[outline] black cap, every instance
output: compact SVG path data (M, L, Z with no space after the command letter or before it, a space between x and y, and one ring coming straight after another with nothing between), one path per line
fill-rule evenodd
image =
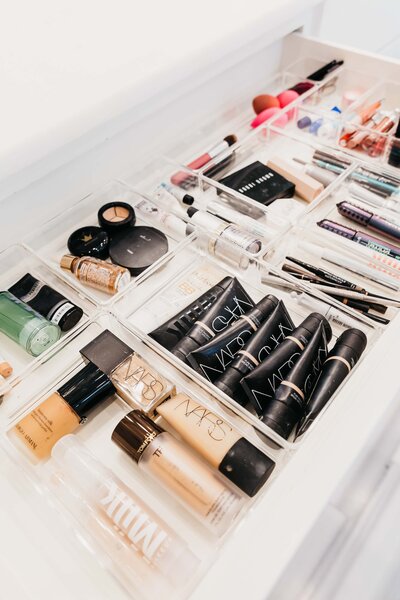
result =
M126 229L134 226L136 222L136 215L132 206L124 202L117 202L111 202L104 205L98 210L98 220L101 227L110 234L112 235Z
M275 462L258 449L245 438L240 438L230 449L225 456L219 466L219 471L223 474L249 496L252 497L259 491L269 477L275 467Z
M68 249L71 254L78 257L89 256L96 258L103 259L108 258L109 241L109 237L106 231L96 226L88 226L77 229L69 237L67 243Z
M187 209L187 213L190 218L197 212L198 212L198 209L194 208L196 207L191 206Z
M138 463L144 451L148 446L159 434L164 432L164 430L143 413L138 410L133 410L124 417L116 426L112 434L112 440L132 458Z
M317 312L313 312L304 319L300 326L306 328L311 334L317 329L319 324L322 323L325 331L327 344L329 343L332 337L332 331L331 327L329 323L324 316Z
M267 425L282 437L287 440L297 422L301 419L304 414L304 408L300 406L299 402L292 396L290 388L287 388L287 394L280 399L274 398L265 406L261 418L262 422Z
M180 340L170 351L172 354L187 364L187 357L191 352L195 350L199 347L199 343L187 335Z
M93 364L89 363L77 373L66 383L60 387L57 391L81 419L85 418L87 413L103 401L112 396L115 392L114 386L108 376Z
M135 352L130 347L107 329L80 350L81 355L96 366L103 372L108 375L127 358Z
M339 337L336 342L335 346L332 350L333 354L336 347L340 345L343 345L351 348L357 356L357 361L365 349L367 344L367 337L363 331L353 328L351 328L344 331Z

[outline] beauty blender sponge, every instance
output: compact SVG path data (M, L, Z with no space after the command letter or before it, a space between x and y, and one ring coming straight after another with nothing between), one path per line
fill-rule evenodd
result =
M266 109L260 113L255 118L251 123L251 127L255 128L257 127L280 112L280 109L276 107L272 107ZM284 112L281 116L274 121L274 125L278 127L285 127L288 121L288 117Z
M277 97L267 94L263 94L255 97L252 102L253 107L254 111L257 115L266 109L275 107L280 108L280 103Z
M286 90L282 92L276 97L279 102L280 107L283 108L295 100L299 97L299 95L296 91L292 90Z

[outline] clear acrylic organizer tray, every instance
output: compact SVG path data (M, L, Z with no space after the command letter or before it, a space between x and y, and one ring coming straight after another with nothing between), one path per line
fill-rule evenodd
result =
M297 138L287 134L283 131L269 126L259 126L246 140L243 144L238 146L234 153L234 159L225 173L216 179L220 179L256 161L266 164L271 160L279 159L285 161L286 165L295 176L302 177L306 175L304 163L311 163L314 152L320 150L325 151L324 146L308 141L302 141ZM307 195L307 200L299 194L297 187L293 198L279 198L265 207L269 218L278 218L285 221L289 226L297 222L301 215L307 212L327 195L332 187L337 185L337 177L335 173L330 173L329 181L321 182L314 179L314 183L319 184L319 188L311 195ZM227 186L219 181L219 187L225 191L233 193ZM200 177L206 182L210 184L213 180L201 173ZM236 192L237 198L247 198L244 194ZM253 204L257 206L261 203L253 200ZM294 182L296 179L291 179L289 174L286 178Z
M82 294L71 283L66 282L57 275L41 260L22 245L14 245L0 253L0 278L1 282L0 289L4 292L28 273L41 282L49 286L64 296L71 302L83 310L83 314L79 322L69 331L62 333L60 339L37 357L32 356L25 349L9 338L4 333L0 333L0 352L13 368L12 374L0 383L0 397L3 397L3 404L0 408L0 414L7 410L8 402L7 398L10 391L34 366L45 362L74 335L74 331L82 326L97 310L96 306Z
M320 86L320 82L307 80L307 76L324 65L324 61L309 57L305 57L285 67L273 77L253 87L245 86L240 95L236 93L234 103L229 99L225 99L220 111L211 118L209 114L200 119L197 128L189 132L180 124L182 135L176 137L180 140L171 144L166 150L164 154L182 166L187 166L209 149L221 142L229 135L235 135L238 142L231 147L235 149L238 143L242 143L250 132L254 131L251 124L256 115L252 107L252 99L257 96L263 94L277 95L300 82L306 82L313 86L309 89L315 90ZM300 97L306 97L311 92L307 91ZM216 87L211 83L208 88Z
M23 240L26 246L55 272L67 282L100 306L104 306L110 303L113 297L107 293L84 284L80 281L69 271L60 268L60 259L64 254L68 254L67 241L71 233L79 228L90 225L98 226L97 212L106 203L117 201L124 202L133 206L142 200L131 188L119 181L113 180L96 192L83 199L61 214L45 223L41 229ZM161 223L155 225L153 220L144 217L142 211L136 211L136 225L154 226L166 235L168 243L168 252L176 248L181 238L181 234L170 230ZM131 282L135 279L132 275ZM142 277L143 271L138 277Z
M96 515L99 511L73 490L65 490L59 483L62 467L53 465L53 459L42 461L35 465L10 440L7 433L18 421L63 384L85 364L79 351L103 331L107 329L127 344L161 375L173 383L178 393L182 392L237 430L241 435L274 461L276 465L268 480L253 498L246 496L235 486L229 482L228 487L242 497L241 507L235 518L222 535L218 536L211 532L166 492L160 493L160 486L136 465L111 439L111 433L118 422L135 407L127 404L116 394L94 410L74 434L92 453L99 462L109 468L175 532L181 536L198 560L198 564L185 585L172 588L163 576L154 582L160 595L173 599L187 598L211 564L216 554L248 512L266 494L290 456L281 449L265 449L259 438L245 422L198 386L191 374L186 376L148 346L109 313L102 313L76 331L72 339L44 364L38 366L14 388L10 397L15 409L3 426L2 447L25 475L24 484L33 485L50 504L76 532L80 542L89 547L101 564L105 565L133 597L139 594L143 597L152 600L155 592L148 579L142 579L141 564L132 552L132 563L126 564L120 544L121 534L110 524L111 535L105 537L104 523ZM179 439L179 436L159 415L156 422ZM153 567L149 572L151 581L157 575ZM221 474L221 481L228 482Z
M314 303L318 302L318 311L324 314L330 323L333 335L330 348L337 338L348 326L362 329L368 337L368 349L363 353L363 358L379 336L380 330L370 323L364 316L302 283L280 272L269 264L242 251L238 257L238 262L234 266L231 255L224 260L222 251L217 257L209 254L210 239L203 231L194 234L171 255L157 265L150 277L142 279L139 284L116 299L111 309L129 329L139 336L145 343L172 362L179 370L191 376L221 402L254 427L265 443L266 447L297 448L313 430L336 395L330 401L305 434L295 441L291 438L286 440L261 421L253 411L241 406L207 380L178 359L152 338L148 334L192 302L203 293L226 276L236 276L255 303L269 293L283 301L296 327L307 316L316 310ZM267 254L273 256L274 250L282 242L278 239ZM353 371L343 387L355 376Z
M162 157L158 157L141 168L127 173L120 180L138 193L156 204L163 211L170 213L195 227L197 226L189 217L187 213L189 206L203 211L207 211L221 220L221 224L228 222L234 224L260 238L264 247L289 227L288 221L280 216L275 216L267 207L245 196L218 184L212 180L205 181L201 176ZM171 185L171 179L177 171L185 175L185 180L179 185ZM174 193L179 195L187 194L194 200L192 204L186 204L172 195ZM167 217L164 221L166 227L173 226L173 222ZM169 191L163 186L172 186L173 192ZM191 228L186 231L190 232Z

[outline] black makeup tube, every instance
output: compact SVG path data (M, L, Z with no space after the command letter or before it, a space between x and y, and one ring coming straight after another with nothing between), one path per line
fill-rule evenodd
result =
M240 381L246 395L258 414L262 415L265 407L274 397L279 384L286 378L295 365L304 349L321 323L324 325L327 341L329 343L332 333L329 323L320 313L311 313L290 335L286 337L282 343L258 366L249 374Z
M283 302L280 300L275 309L264 322L258 330L250 339L243 349L239 350L237 355L231 364L220 377L213 382L215 386L243 406L249 401L239 381L256 368L294 329L294 325Z
M53 323L57 324L63 332L70 331L79 321L83 315L83 310L54 289L33 277L31 274L27 273L17 282L9 288L10 292L19 299L27 304L43 316Z
M225 290L233 281L233 277L226 277L217 284L212 287L187 306L149 334L152 338L168 350L172 349L188 332L197 320L202 317L205 313L221 295Z
M233 361L239 350L241 350L249 339L274 310L278 304L278 299L272 295L268 295L255 305L256 306L241 317L234 323L220 334L211 339L209 343L190 353L187 358L188 363L198 372L212 382L224 373L226 369Z
M187 362L187 357L190 352L207 343L216 335L224 330L252 308L254 308L254 303L236 278L233 278L231 283L218 299L205 314L201 320L197 320L186 336L175 345L171 350L172 354L184 362Z
M367 337L363 332L357 329L348 329L341 334L332 350L329 353L327 358L324 363L320 377L306 406L305 414L299 424L296 433L296 438L303 434L309 427L353 368L360 358L367 345Z
M318 362L318 355L321 349L326 352L327 345L324 325L320 323L295 365L280 384L277 389L273 398L268 402L264 406L263 412L260 419L285 439L289 437L293 429L303 415L307 398L307 380L311 377L314 381L318 375L315 369L315 362Z

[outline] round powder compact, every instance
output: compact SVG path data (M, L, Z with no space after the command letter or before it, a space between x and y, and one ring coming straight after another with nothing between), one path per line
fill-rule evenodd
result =
M106 231L96 226L85 226L73 232L68 239L67 244L69 252L73 255L78 257L89 256L96 258L103 259L108 258L109 237Z
M153 227L141 226L136 226L121 233L112 238L109 248L109 256L113 262L128 269L132 275L138 275L150 266L168 251L168 241L164 233Z
M101 227L111 235L113 235L134 226L136 221L136 217L135 212L132 206L123 202L113 202L103 205L98 212L98 220Z

